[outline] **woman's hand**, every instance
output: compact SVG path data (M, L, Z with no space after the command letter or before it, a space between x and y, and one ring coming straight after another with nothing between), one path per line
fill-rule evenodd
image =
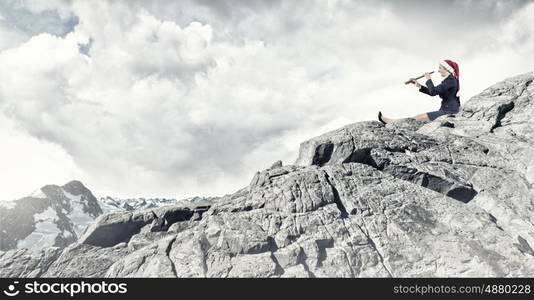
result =
M421 86L416 80L415 78L410 78L412 83L418 88L422 87Z
M425 79L429 80L430 78L431 80L431 76L430 73L425 73L424 75Z

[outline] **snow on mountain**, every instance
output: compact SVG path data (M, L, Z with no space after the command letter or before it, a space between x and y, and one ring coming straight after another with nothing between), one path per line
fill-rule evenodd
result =
M32 250L38 250L44 247L50 247L55 245L55 237L63 233L56 224L59 219L59 217L56 212L52 207L48 207L44 212L36 214L33 217L35 226L35 230L31 234L27 236L23 239L17 242L17 248L26 248Z
M7 209L11 209L15 207L16 206L16 202L12 200L8 200L4 201L0 201L0 209L2 208Z
M40 187L39 189L35 190L30 196L30 197L37 198L45 198L47 197L43 192Z
M75 232L78 237L82 234L85 229L94 219L97 215L91 214L86 211L85 206L85 199L83 198L83 194L78 195L74 195L68 192L64 191L65 196L67 196L70 200L71 206L71 210L66 213L67 217L71 220Z

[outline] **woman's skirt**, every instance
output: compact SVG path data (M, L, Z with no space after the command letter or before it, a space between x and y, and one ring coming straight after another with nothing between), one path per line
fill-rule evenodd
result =
M428 118L432 121L433 121L437 118L444 115L453 115L458 113L460 111L458 110L443 110L441 109L437 111L427 112Z

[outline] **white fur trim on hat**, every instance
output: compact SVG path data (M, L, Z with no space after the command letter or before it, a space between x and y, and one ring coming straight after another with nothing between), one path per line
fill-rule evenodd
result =
M452 74L454 74L454 70L452 66L451 66L446 62L443 60L442 61L441 59L440 64Z

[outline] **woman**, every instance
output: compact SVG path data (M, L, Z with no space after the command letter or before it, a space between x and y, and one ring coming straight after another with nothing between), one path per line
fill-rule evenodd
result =
M419 114L411 118L418 120L433 121L438 117L447 114L455 114L459 112L460 105L460 101L458 93L459 89L459 68L456 62L449 60L442 60L439 65L439 73L445 78L439 86L434 86L429 73L425 73L424 75L427 80L426 83L426 87L420 84L413 78L410 80L418 87L420 92L433 96L438 95L442 99L440 110ZM380 111L377 118L384 124L396 121L396 119L384 117Z

